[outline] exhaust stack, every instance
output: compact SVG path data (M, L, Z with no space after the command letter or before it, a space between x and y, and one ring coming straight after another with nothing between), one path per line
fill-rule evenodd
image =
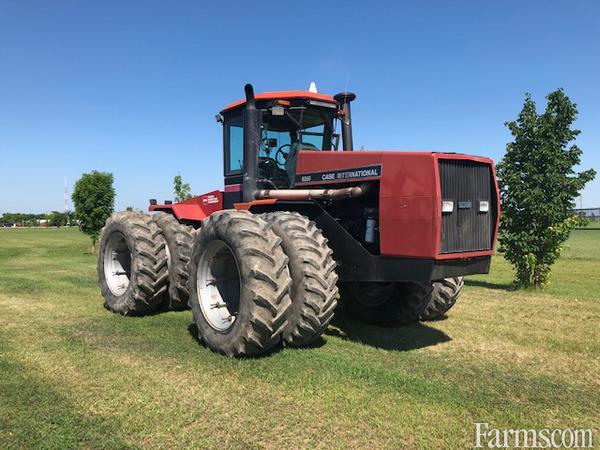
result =
M251 84L246 84L244 89L246 97L246 106L244 112L244 145L243 149L244 153L244 171L242 185L243 202L249 202L254 200L254 195L257 187L258 154L260 143L260 137L261 111L256 109L253 87Z
M343 117L342 118L342 129L343 151L353 151L352 123L351 118L351 109L350 104L356 97L355 93L347 92L343 92L335 95L334 99L339 102L342 108Z

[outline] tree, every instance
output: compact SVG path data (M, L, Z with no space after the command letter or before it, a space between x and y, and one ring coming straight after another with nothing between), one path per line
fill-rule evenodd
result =
M576 173L573 168L580 163L582 151L577 145L570 144L581 131L570 128L577 116L576 104L572 103L560 88L547 96L547 106L544 114L538 115L535 103L528 93L517 120L506 123L515 140L507 145L506 154L498 165L497 170L501 194L502 214L499 239L501 250L516 269L516 284L521 287L530 286L540 287L548 282L552 265L560 255L564 244L578 220L574 212L576 198L587 182L594 178L596 172L592 169Z
M52 211L48 216L48 222L49 226L57 227L64 226L66 223L66 215L67 214L56 211Z
M114 202L115 192L113 186L113 174L94 171L93 172L84 174L75 184L72 196L72 200L75 207L75 216L79 223L80 230L92 238L92 251L95 252L95 246L101 230L106 220L112 213L114 209Z
M174 177L173 184L174 182L174 187L175 201L178 202L192 198L193 196L190 191L191 191L190 185L188 183L184 183L180 174Z

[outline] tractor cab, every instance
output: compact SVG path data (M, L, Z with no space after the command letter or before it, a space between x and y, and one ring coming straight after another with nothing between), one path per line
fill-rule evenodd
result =
M309 91L284 91L259 94L254 97L257 114L258 129L256 157L256 181L258 189L283 189L293 187L295 177L298 151L338 151L340 136L335 132L337 119L341 118L338 100L330 96ZM216 119L223 124L225 195L225 203L229 204L241 201L241 185L246 165L254 165L253 161L246 161L244 146L245 127L244 122L247 100L242 100L227 106Z

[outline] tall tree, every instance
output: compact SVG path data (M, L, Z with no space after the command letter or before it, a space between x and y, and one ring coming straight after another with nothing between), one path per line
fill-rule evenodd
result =
M526 94L524 104L517 120L506 123L515 140L507 145L506 154L498 165L497 170L501 193L502 215L499 239L502 251L516 269L516 285L521 286L541 286L548 282L552 265L560 255L564 243L577 222L574 212L576 198L587 182L594 178L596 172L592 169L577 173L574 169L580 162L582 150L571 142L579 135L580 131L571 128L577 116L576 104L572 103L560 88L546 96L547 106L544 114L538 114L530 94Z
M94 171L93 172L84 174L75 184L72 196L72 200L75 207L75 216L79 223L80 229L92 238L92 251L95 252L95 246L102 228L106 220L112 213L114 209L114 204L115 192L113 186L113 174Z
M194 194L191 194L191 189L189 183L184 183L180 174L174 177L173 184L174 182L174 187L175 201L178 202L192 198Z

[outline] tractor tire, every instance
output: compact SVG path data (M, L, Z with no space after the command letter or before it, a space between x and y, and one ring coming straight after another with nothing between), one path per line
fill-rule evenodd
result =
M155 311L168 287L166 243L159 228L148 215L132 212L118 212L109 217L101 233L99 248L97 269L101 291L107 308L116 313L124 315L141 315Z
M340 287L341 301L349 315L364 322L376 325L397 325L418 321L428 303L433 287L427 283L405 282L345 282Z
M307 346L317 341L332 319L337 305L338 288L336 284L338 278L335 272L336 264L332 257L333 251L328 247L328 242L314 222L297 212L274 212L262 215L266 221L270 223L274 232L282 239L282 247L289 260L288 265L292 280L291 292L290 292L292 304L287 317L287 325L283 333L284 344L294 347Z
M167 295L165 297L164 306L171 310L184 310L188 308L188 303L189 293L187 285L188 279L188 266L191 254L191 250L194 240L194 231L192 227L180 224L174 216L163 212L159 212L152 215L152 220L158 225L167 244L168 270L168 275L169 283Z
M427 305L425 309L420 316L420 320L427 321L438 320L444 317L447 312L453 307L461 293L464 284L463 277L455 277L433 282L433 290Z
M213 351L232 357L255 356L266 353L280 343L291 303L289 292L292 282L288 268L288 259L281 246L281 240L262 217L243 211L228 210L215 213L205 220L196 236L189 265L189 302L200 341Z

